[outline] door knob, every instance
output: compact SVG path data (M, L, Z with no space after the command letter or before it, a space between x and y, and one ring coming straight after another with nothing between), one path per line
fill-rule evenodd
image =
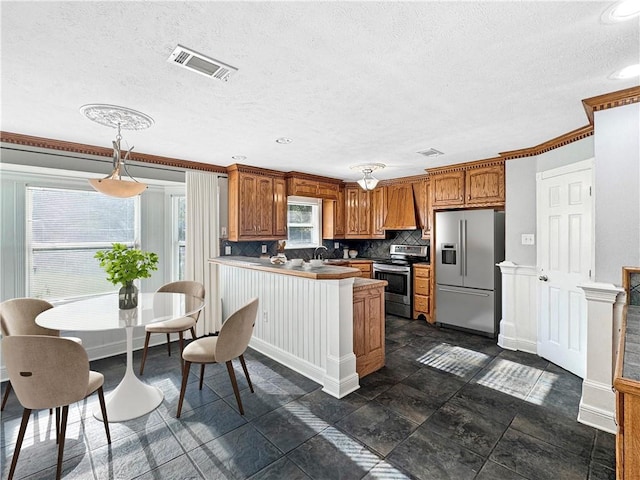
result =
M540 277L539 275L539 280L544 281L544 282L548 281L548 277L545 275L541 275Z

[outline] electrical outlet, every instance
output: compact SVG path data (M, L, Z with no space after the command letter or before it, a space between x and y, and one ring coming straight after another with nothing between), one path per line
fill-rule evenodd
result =
M262 244L261 248L261 252L262 254L266 254L267 252L267 245L263 244Z
M232 247L230 245L226 245L228 246L225 246L225 255L231 255L232 251Z
M340 247L340 246L339 242L334 242L334 249L339 249Z
M535 245L535 234L522 234L521 237L521 244L524 245Z
M227 228L223 226L222 228L221 226L221 237L223 238L227 238Z
M263 311L263 321L266 323L268 323L268 313L267 311Z

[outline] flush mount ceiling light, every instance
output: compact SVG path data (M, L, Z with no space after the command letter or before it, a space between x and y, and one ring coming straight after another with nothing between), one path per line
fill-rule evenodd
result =
M276 138L276 143L283 144L288 144L292 143L292 139L285 137L281 137L277 139Z
M609 78L619 80L627 79L635 77L640 76L640 64L633 64L635 65L630 65L613 73Z
M133 146L123 155L121 148L121 129L138 130L149 128L154 122L151 117L141 112L120 106L100 104L89 104L81 107L80 111L89 119L101 125L117 129L116 140L112 142L113 148L113 170L108 176L102 179L89 179L89 182L95 190L106 195L121 198L127 198L140 194L147 188L146 184L136 181L129 173L125 163L134 147ZM123 180L121 176L123 170L130 180Z
M355 170L360 170L363 174L363 178L357 181L363 190L368 191L375 189L379 181L371 174L375 171L386 167L386 165L381 163L374 163L370 164L362 164L349 167Z
M602 21L609 24L621 22L634 18L640 14L640 2L637 0L620 0L607 8L601 17Z

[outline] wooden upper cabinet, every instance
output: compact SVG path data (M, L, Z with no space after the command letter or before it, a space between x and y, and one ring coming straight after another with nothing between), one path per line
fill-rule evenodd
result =
M323 214L322 231L323 239L340 239L344 238L345 232L345 195L344 188L340 188L337 194L337 200L323 199L323 205L322 216Z
M460 206L464 205L465 171L452 171L454 172L440 173L430 177L430 185L432 202L432 207L435 208L442 206Z
M493 161L485 164L463 164L456 166L456 170L450 171L429 170L431 207L435 209L442 208L471 207L492 206L503 207L505 203L505 175L504 162Z
M364 190L357 186L347 186L345 189L345 213L346 223L345 238L371 238L372 231L371 228L371 207L370 192Z
M386 195L387 191L386 187L379 187L370 192L371 206L371 238L385 238L385 228L384 224L387 213L387 202Z
M274 203L273 208L274 228L273 233L277 236L287 237L287 214L288 210L287 201L287 194L286 181L282 178L274 178L273 183L273 187L274 195L273 193Z
M260 175L260 170L236 165L228 167L228 184L229 232L228 237L230 241L251 240L272 240L286 238L286 185L283 174L277 175ZM266 171L276 173L280 172Z
M340 180L312 175L299 172L290 172L286 174L288 195L311 197L324 199L337 200L339 190L342 183Z
M465 201L467 205L484 204L504 204L505 200L505 189L504 164L496 166L492 166L470 169L465 172L465 187L466 197Z

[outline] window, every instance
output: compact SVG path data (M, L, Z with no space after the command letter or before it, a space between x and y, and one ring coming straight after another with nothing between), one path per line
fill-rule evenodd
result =
M112 243L117 242L137 247L139 197L124 199L108 197L98 192L57 188L45 188L28 186L27 194L27 296L55 300L111 292L118 288L106 280L106 275L93 255L98 250L110 248Z
M313 248L319 246L321 241L321 200L302 197L288 197L288 214L287 218L288 238L286 248Z
M184 195L172 195L172 223L173 227L172 250L172 262L173 268L172 275L172 279L177 280L183 280L185 276L186 228L186 200Z

